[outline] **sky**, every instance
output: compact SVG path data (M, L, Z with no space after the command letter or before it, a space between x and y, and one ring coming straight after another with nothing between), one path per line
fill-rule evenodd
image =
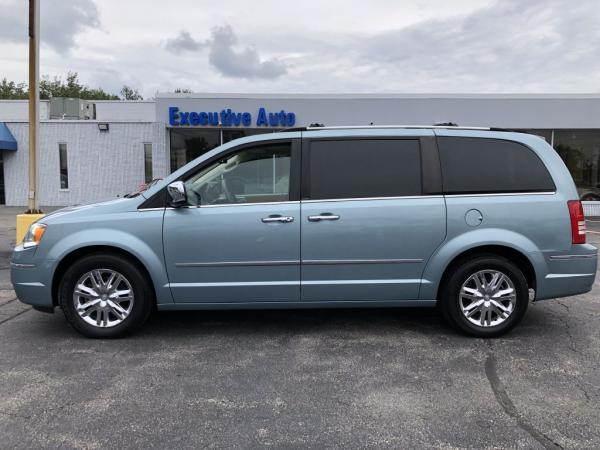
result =
M600 0L339 0L290 2L284 0L228 1L84 0L41 0L41 74L64 77L68 70L78 72L83 83L117 94L124 84L135 87L147 98L179 88L191 89L195 92L242 93L596 93L600 91ZM27 0L0 0L0 79L27 81Z

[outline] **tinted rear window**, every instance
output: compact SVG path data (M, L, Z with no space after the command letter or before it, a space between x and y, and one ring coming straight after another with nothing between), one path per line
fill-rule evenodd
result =
M438 142L442 172L444 192L448 194L475 193L531 192L555 191L555 186L551 177L541 160L533 151L524 145L515 142L497 139L449 137L439 137Z
M360 140L336 140L314 141L310 143L309 167L310 175L309 198L314 199L356 198L379 197L412 196L421 194L421 175L420 148L418 140L358 139Z

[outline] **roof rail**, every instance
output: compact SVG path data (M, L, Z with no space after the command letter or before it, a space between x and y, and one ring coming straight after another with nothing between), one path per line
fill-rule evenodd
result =
M362 125L358 126L336 126L314 127L306 127L306 131L331 130L356 129L392 129L396 128L411 129L449 129L478 130L489 131L490 127L464 127L445 125L437 126L439 125Z
M392 129L396 128L409 129L447 129L464 130L485 131L508 132L518 132L523 133L523 131L497 127L479 127L459 126L451 122L432 125L372 125L340 126L324 126L320 124L313 124L308 126L285 128L276 131L279 132L311 131L328 130L335 130L372 129Z
M307 127L291 127L287 128L283 128L276 131L276 132L280 133L281 132L294 132L303 131L307 131Z

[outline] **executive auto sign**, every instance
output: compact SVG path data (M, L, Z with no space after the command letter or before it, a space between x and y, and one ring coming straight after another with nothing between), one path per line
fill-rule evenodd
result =
M175 127L187 126L240 127L293 127L296 121L295 113L282 110L275 112L268 111L263 107L259 107L255 120L250 112L237 112L230 109L224 109L219 112L205 111L182 111L177 107L168 107L169 125Z

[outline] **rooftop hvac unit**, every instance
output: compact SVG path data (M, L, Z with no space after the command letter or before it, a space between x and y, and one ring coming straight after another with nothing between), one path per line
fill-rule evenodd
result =
M74 98L55 97L50 99L50 119L82 120L91 120L95 119L95 104L85 100Z

